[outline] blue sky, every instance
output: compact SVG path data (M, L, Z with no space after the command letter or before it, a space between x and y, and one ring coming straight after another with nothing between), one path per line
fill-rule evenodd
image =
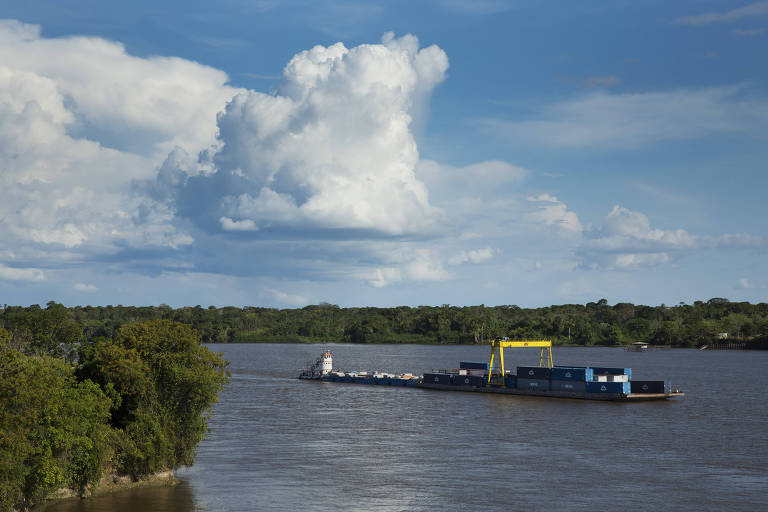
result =
M325 301L342 305L509 304L528 306L594 301L677 304L716 297L763 302L768 291L766 207L768 135L768 1L562 2L436 0L419 2L224 1L214 3L0 1L0 299L4 303L127 304L300 306Z

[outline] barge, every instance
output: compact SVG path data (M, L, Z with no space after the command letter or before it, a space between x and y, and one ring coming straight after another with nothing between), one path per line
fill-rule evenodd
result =
M631 368L602 367L560 366L553 365L551 340L512 340L505 338L491 341L491 355L488 363L460 362L458 369L434 370L423 375L404 373L397 374L361 371L347 372L333 370L332 353L326 349L320 358L310 363L301 372L298 378L328 382L414 387L445 391L456 391L590 400L631 402L661 400L684 396L684 392L673 388L665 381L634 380ZM517 366L514 373L505 369L504 360L504 348L540 348L539 366Z

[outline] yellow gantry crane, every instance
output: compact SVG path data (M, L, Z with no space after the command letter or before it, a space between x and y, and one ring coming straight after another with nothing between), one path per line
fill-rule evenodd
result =
M545 352L547 353L546 362L548 368L554 367L552 355L552 344L551 340L524 339L510 339L505 337L501 339L495 339L491 340L491 349L489 366L488 371L488 385L490 385L493 372L493 365L496 352L498 351L500 364L501 376L501 386L506 387L505 378L504 355L503 348L540 348L540 355L539 366L542 367L545 361Z

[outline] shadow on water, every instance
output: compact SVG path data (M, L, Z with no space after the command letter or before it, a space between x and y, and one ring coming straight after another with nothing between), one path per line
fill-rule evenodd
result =
M86 499L80 499L74 498L51 503L35 508L33 512L195 512L205 510L196 505L193 492L189 484L183 481L179 485L158 487L132 489Z

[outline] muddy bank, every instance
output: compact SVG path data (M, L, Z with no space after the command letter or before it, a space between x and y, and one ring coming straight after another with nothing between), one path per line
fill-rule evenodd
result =
M43 511L51 505L66 500L78 500L136 488L172 486L178 485L179 481L171 470L167 470L135 479L129 475L120 475L116 473L110 473L103 476L97 485L87 489L83 495L79 495L75 490L64 488L60 489L48 496L44 502L32 508L33 512L39 512Z

